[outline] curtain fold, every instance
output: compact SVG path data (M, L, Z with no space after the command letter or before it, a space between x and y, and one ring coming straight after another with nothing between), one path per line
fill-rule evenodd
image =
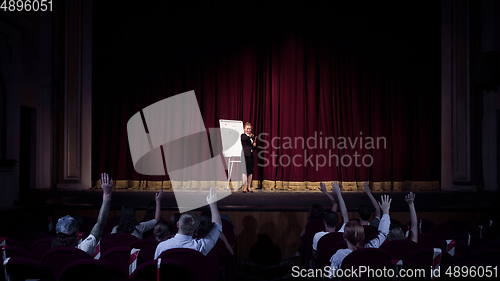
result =
M263 4L258 10L254 3L248 7L232 6L227 9L211 4L193 9L187 6L161 6L148 17L139 11L133 14L112 16L104 11L95 13L94 44L94 51L92 176L97 181L101 172L109 172L115 179L137 183L164 182L168 186L169 176L143 176L134 171L127 140L127 123L130 117L148 105L183 92L194 90L206 128L217 128L219 118L253 123L258 145L253 179L281 186L297 182L341 181L354 184L367 180L380 183L380 189L396 189L403 187L439 189L440 171L440 36L439 3L429 3L413 9L410 14L391 14L389 4L371 3L359 8L346 3L321 3L286 8L275 4ZM420 19L425 11L426 21Z

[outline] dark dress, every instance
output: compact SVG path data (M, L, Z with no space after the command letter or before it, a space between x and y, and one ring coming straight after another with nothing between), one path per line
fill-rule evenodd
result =
M243 152L245 159L246 168L247 176L252 175L255 163L255 160L253 151L254 149L252 141L255 141L255 135L251 138L245 134L242 134L241 137Z

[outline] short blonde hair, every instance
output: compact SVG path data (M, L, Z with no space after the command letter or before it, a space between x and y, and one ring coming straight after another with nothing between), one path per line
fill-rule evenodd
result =
M182 214L179 219L179 228L182 232L182 234L189 235L193 235L195 230L198 228L200 222L198 217L196 213L192 212L189 212Z
M244 127L248 126L252 127L251 123L247 122L246 122Z

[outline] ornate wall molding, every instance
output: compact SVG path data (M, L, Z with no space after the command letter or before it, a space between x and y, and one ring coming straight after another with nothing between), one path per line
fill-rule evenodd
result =
M92 82L91 78L92 48L92 1L66 1L65 3L64 54L64 80L63 101L61 105L64 109L63 117L62 142L64 150L62 160L62 174L61 181L57 187L72 190L91 189L91 96Z

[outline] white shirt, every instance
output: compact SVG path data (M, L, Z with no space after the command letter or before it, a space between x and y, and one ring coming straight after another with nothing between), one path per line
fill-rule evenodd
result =
M156 260L164 251L175 248L188 248L196 250L200 252L206 256L215 245L217 241L222 230L222 226L218 223L214 223L214 225L210 231L205 237L194 239L190 236L177 233L174 237L160 243L158 245L155 252L154 259Z
M245 133L250 139L251 143L253 144L254 141L253 140L250 136L249 134Z
M147 231L153 228L157 222L155 219L153 219L146 222L142 222L137 225L136 228L131 234L132 235L136 236L138 239L142 239L142 234ZM116 226L112 229L111 234L118 232L117 231L117 227L119 226Z
M320 239L325 235L329 233L329 232L324 231L320 231L315 234L313 238L313 242L312 246L314 250L317 250L317 245ZM344 231L345 223L344 223L341 228L338 232L342 233Z
M77 248L87 253L92 256L93 256L97 243L97 241L95 237L91 234L89 234L87 238L79 242L79 243L77 246Z
M365 248L379 248L386 239L389 232L390 220L389 215L385 214L381 218L378 229L379 232L376 238L373 239L364 245ZM341 268L342 260L354 250L347 249L340 249L332 256L330 260L331 264L331 270L333 271ZM330 278L333 278L334 274L330 274Z

